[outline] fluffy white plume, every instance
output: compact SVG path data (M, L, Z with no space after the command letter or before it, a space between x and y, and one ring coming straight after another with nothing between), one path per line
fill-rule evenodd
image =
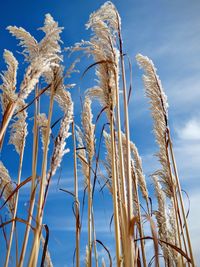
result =
M98 85L93 88L89 89L87 92L89 96L98 99L102 105L102 106L107 108L106 111L109 118L109 112L113 110L116 104L116 87L118 86L119 72L119 52L117 48L116 41L116 32L118 31L119 23L119 17L117 11L114 6L111 2L107 2L98 10L91 15L88 23L86 26L92 30L93 34L89 42L82 41L81 43L76 44L74 50L84 50L87 55L92 55L95 61L94 65L96 68L96 75L98 78Z
M91 161L94 155L95 145L95 139L94 132L95 126L92 122L93 116L91 108L91 102L90 98L86 96L85 99L83 106L82 117L82 125L84 132L84 139L85 141L88 154L88 158L89 162Z
M78 148L77 153L79 157L81 163L82 171L83 174L85 179L85 183L86 187L88 185L89 175L89 165L88 160L86 155L86 151L83 140L84 138L84 136L80 128L77 125L76 135L78 143Z
M21 152L24 145L25 147L25 140L28 133L27 129L27 125L26 120L28 115L26 111L27 110L21 110L25 107L25 103L22 99L21 101L18 101L18 105L16 110L17 114L15 117L14 122L12 122L11 127L10 125L11 131L10 136L9 143L14 145L17 152L19 155Z
M152 178L154 183L155 193L157 200L158 204L158 208L155 212L156 219L157 221L159 238L167 242L170 242L171 240L169 233L169 224L167 216L166 201L165 194L163 191L157 176L153 174ZM172 262L174 261L173 253L172 249L165 244L162 244L162 248L165 259L165 260L170 262L170 266L173 266Z
M168 159L167 150L167 140L166 136L168 124L168 107L167 98L162 87L160 79L156 73L156 69L152 61L147 57L138 54L136 57L139 65L144 69L145 73L143 77L145 88L146 94L150 101L152 116L154 120L154 131L156 139L160 149L157 155L162 166L162 169L155 172L155 174L159 176L161 181L164 186L164 190L170 199L173 194L173 182L172 184L173 179L170 175L169 163Z
M65 103L65 113L63 118L61 122L60 129L57 137L56 138L54 146L53 153L51 161L51 169L49 173L50 176L53 176L60 165L63 157L68 151L69 153L69 149L66 149L66 139L71 135L69 132L70 126L72 122L73 118L73 103L69 92L65 92L68 94L68 102Z
M39 53L39 49L37 40L28 32L24 29L21 27L11 26L7 27L7 28L11 34L20 40L19 45L24 48L23 52L22 52L25 57L25 58L27 61L31 61L35 59L35 57L38 57Z
M104 129L103 134L105 142L106 150L106 160L104 164L108 175L108 179L106 184L111 192L112 192L112 178L111 180L112 176L112 152L111 141L111 137L109 133L107 133Z
M18 65L18 62L14 56L13 53L7 50L4 50L4 54L3 55L5 62L7 66L7 70L5 71L0 75L3 82L0 86L1 91L2 89L1 99L2 113L4 113L9 102L14 101L17 97L16 92L15 94L16 86L16 81Z
M60 35L63 29L63 28L58 26L58 24L53 18L50 14L46 14L45 17L44 26L41 28L40 29L45 33L45 37L41 40L39 44L40 54L49 55L53 55L57 54L58 55L61 51L60 45L59 43L61 42Z
M40 77L46 72L51 70L51 58L45 59L41 57L40 57L33 61L32 62L27 69L20 87L19 98L24 100L27 98L34 88L39 81Z
M25 59L30 62L30 64L27 69L22 83L20 87L19 98L25 100L34 88L37 83L38 83L41 76L46 77L47 81L51 80L49 77L53 78L54 77L53 73L54 67L58 65L59 61L61 60L60 55L61 50L60 45L60 33L62 32L62 28L58 27L58 23L54 21L53 17L48 13L45 18L44 26L41 28L45 34L44 38L38 43L32 35L22 28L19 28L15 26L9 26L8 29L16 38L20 40L20 46L24 47L23 54L25 55Z
M46 137L47 129L48 120L45 113L41 113L37 115L37 119L38 125L40 129L41 134L41 138L43 147L42 147L44 151L44 146ZM48 134L51 134L51 130L50 128L50 133Z
M0 187L2 198L5 200L7 200L9 196L10 196L14 189L12 183L10 176L7 169L6 168L2 162L0 160ZM12 214L14 210L15 197L13 195L12 199L11 197L7 203L7 206L10 213Z
M134 160L135 171L137 176L137 180L141 191L142 195L146 200L148 203L148 190L147 188L145 176L143 172L142 164L142 160L139 154L138 150L136 146L133 142L130 142L130 147Z

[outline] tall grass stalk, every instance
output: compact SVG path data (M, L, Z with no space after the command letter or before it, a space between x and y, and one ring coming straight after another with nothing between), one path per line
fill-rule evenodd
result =
M74 121L73 119L72 126L73 146L74 160L74 186L75 204L75 208L76 226L76 267L79 267L80 265L80 213L79 208L80 202L79 204L78 189L78 184L77 167L77 163L76 146L75 129L74 125L75 125Z
M40 185L40 189L38 202L37 209L36 226L34 234L34 239L32 247L32 250L30 254L29 262L29 266L36 266L37 264L39 251L40 245L40 239L42 228L42 224L43 212L42 208L43 206L46 181L47 163L48 148L49 142L50 129L51 125L51 121L53 110L54 95L55 93L54 82L52 82L51 87L50 103L49 105L48 122L46 132L44 148L43 155L42 167Z
M96 235L95 224L94 217L94 213L93 204L92 206L92 226L93 240L94 254L95 262L95 266L98 267L99 263L98 265L98 253L96 243Z
M36 182L37 172L37 168L38 148L38 126L37 117L39 113L39 99L36 99L34 107L35 107L34 116L33 136L33 140L32 159L32 176L31 183L30 198L30 202L29 206L28 213L27 223L23 240L21 252L20 254L19 267L22 267L24 263L24 260L26 252L29 236L30 231L31 227L30 227L32 220L35 202ZM38 93L38 86L37 84L35 91L35 94L37 97Z
M89 165L88 182L88 262L89 266L92 266L92 199L91 176L91 161L89 159Z
M131 173L131 166L130 145L130 136L129 125L128 104L127 96L126 79L124 61L124 57L122 43L121 31L119 21L119 16L117 16L118 20L118 27L119 47L120 52L121 70L123 89L123 98L124 102L123 103L124 111L125 125L126 145L126 149L127 173L127 179L128 183L127 187L128 195L128 228L130 223L130 222L133 217L133 196L132 198L133 191L133 187ZM135 252L135 248L133 240L129 233L128 232L128 237L130 245L130 266L134 265Z

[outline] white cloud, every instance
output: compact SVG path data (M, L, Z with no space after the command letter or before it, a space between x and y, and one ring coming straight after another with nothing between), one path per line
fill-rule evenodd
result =
M176 129L178 135L180 139L187 140L200 140L200 120L194 118L190 120L184 125L185 126Z

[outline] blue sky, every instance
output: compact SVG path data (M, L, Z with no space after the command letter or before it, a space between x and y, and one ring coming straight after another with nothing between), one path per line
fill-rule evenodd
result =
M196 0L191 1L181 0L171 1L117 0L113 2L118 9L122 19L122 25L124 45L124 49L128 54L133 64L133 90L129 108L130 112L131 134L132 139L136 144L142 157L146 176L154 171L158 165L153 155L157 150L152 132L152 123L148 109L148 102L144 95L142 80L142 71L136 66L135 55L141 53L150 57L154 62L166 93L168 97L169 107L170 124L173 136L173 140L180 178L184 189L189 193L191 205L189 220L194 250L199 264L200 258L198 254L200 230L198 223L200 215L198 205L200 201L200 181L199 177L200 169L200 49L200 2ZM49 12L59 24L64 27L62 38L65 46L70 46L82 39L88 39L91 33L86 31L84 25L88 20L89 14L98 8L104 1L78 0L58 1L46 0L25 1L15 0L1 2L0 31L0 56L5 48L14 52L18 60L22 62L22 56L14 51L21 51L16 41L5 29L9 25L22 26L37 38L41 38L41 32L35 30L43 25L44 15ZM60 185L57 185L57 177L54 177L46 208L46 215L44 220L50 227L50 238L49 249L55 267L71 266L74 247L74 223L72 209L73 198L59 191L60 186L73 191L73 169L70 155L66 155L63 162ZM103 241L113 252L113 233L109 229L109 222L112 215L110 198L103 196L97 191L95 201L97 224L97 237ZM81 92L94 84L92 70L82 81L79 74L75 74L70 81L78 85L71 91L75 104L75 112L78 124L80 114L79 87ZM1 159L9 170L12 177L16 180L17 172L17 156L12 147L4 146ZM30 176L31 159L32 129L30 124L23 173L23 178ZM21 216L26 214L27 188L22 190L21 197ZM21 63L18 75L18 80L20 83L25 65ZM78 66L81 72L87 67L88 61L83 61ZM83 228L82 254L86 244L86 232ZM5 66L1 55L0 58L0 70L4 70ZM46 111L47 105L44 98L42 109ZM80 187L83 188L82 178L80 173ZM0 253L1 257L0 262L2 264L3 249ZM54 119L59 117L55 109ZM28 115L33 116L31 107ZM66 66L71 59L66 59ZM100 247L100 254L104 254ZM68 145L71 149L71 140Z

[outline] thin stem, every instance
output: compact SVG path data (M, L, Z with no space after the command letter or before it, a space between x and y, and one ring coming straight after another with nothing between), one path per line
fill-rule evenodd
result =
M72 128L73 144L74 162L74 185L75 203L75 207L76 225L76 267L79 267L80 265L80 229L79 212L79 206L78 189L78 183L77 168L77 164L76 147L76 142L74 124L74 119L72 123Z
M98 267L98 255L96 243L96 234L94 220L94 214L93 205L92 208L92 225L93 239L94 250L95 262L96 267Z
M89 169L88 182L87 180L88 186L88 256L89 266L92 266L92 244L91 239L92 239L91 222L92 222L91 219L92 200L91 182L91 163L89 159Z
M14 227L15 235L15 246L16 254L15 252L16 256L16 266L18 266L18 251L19 253L18 244L18 234L16 226L16 221L15 223L15 229Z
M122 150L122 143L121 126L120 111L119 94L119 90L117 82L117 77L115 77L116 85L116 113L118 132L118 147L119 161L119 165L120 169L119 173L122 180L121 184L120 182L122 194L123 199L123 203L126 210L127 210L127 205L126 192L125 175L124 166L124 162Z

